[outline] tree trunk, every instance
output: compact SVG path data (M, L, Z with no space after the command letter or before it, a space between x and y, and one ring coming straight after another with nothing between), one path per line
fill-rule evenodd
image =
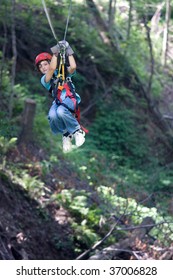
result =
M127 36L127 40L131 39L130 38L131 27L132 17L132 8L133 10L132 0L129 0L129 6L128 21Z
M2 87L3 71L4 63L5 59L5 55L7 40L7 28L6 23L7 22L3 21L4 35L3 45L2 50L2 56L0 66L0 98L2 101Z
M9 102L9 118L13 117L12 116L13 108L14 90L15 81L16 71L17 54L16 41L15 24L15 0L12 0L11 16L12 24L11 22L12 38L12 50L13 54L12 61L12 66L11 83L11 94Z
M160 31L159 24L161 16L161 12L165 4L164 2L160 4L157 7L157 9L151 20L151 34L155 37L153 38L158 38L160 34Z
M166 0L166 13L165 20L166 22L164 30L163 39L163 46L162 61L163 65L166 66L167 60L168 47L168 43L169 27L170 11L170 0Z
M109 4L108 17L109 27L109 31L112 35L112 33L114 22L116 10L116 0L109 0Z
M154 74L154 66L155 62L154 60L153 49L152 42L150 34L150 29L147 24L147 22L144 16L143 18L144 24L146 31L147 35L147 39L149 48L150 58L150 73L147 89L147 93L151 100L150 93L151 95L152 82Z
M31 99L27 99L25 102L25 106L22 118L22 129L20 134L18 143L21 144L27 144L33 140L33 124L35 115L36 107L36 103L35 101Z
M110 35L108 31L108 27L105 22L101 17L96 5L94 1L95 0L86 0L86 4L87 3L89 10L90 8L91 13L93 13L95 21L96 21L96 25L99 27L98 30L99 33L104 43L109 45L113 43L114 42L110 39Z

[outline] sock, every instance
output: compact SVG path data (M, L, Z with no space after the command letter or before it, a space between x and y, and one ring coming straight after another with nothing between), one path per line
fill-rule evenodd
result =
M76 132L80 130L81 129L78 129L72 133L75 134Z
M70 133L68 132L67 132L62 135L66 137L70 135Z

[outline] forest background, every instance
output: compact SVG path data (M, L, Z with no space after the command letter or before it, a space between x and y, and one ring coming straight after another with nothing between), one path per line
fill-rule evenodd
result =
M89 129L84 146L68 154L62 154L61 137L52 135L47 120L47 113L52 100L40 84L40 76L34 65L35 56L42 51L50 52L50 48L56 44L43 8L42 1L0 0L0 123L0 259L173 259L173 226L172 222L173 210L173 99L172 93L173 77L172 63L173 59L173 0L153 0L126 1L118 0L73 0L70 7L70 1L57 0L47 0L46 3L58 41L63 39L68 16L70 15L66 38L74 50L77 63L77 73L73 81L82 99L81 106L81 123Z

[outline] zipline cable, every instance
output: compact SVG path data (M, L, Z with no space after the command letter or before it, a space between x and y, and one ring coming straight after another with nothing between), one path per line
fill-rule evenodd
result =
M72 8L72 0L70 0L69 8L68 11L68 15L66 23L66 26L64 34L64 40L66 40L66 36L69 22L71 10Z
M58 42L58 39L57 38L53 27L51 21L47 8L44 0L42 0L43 7L48 21L50 27L53 35L56 41Z
M48 11L44 0L42 0L43 7L48 21L50 27L53 35L56 41L58 42L58 40L53 27ZM68 12L68 16L67 18L65 30L64 35L64 40L66 40L66 36L68 28L70 16L72 7L72 0L70 0Z

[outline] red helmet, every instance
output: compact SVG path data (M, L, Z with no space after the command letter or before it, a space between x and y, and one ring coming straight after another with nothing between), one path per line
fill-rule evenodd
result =
M51 54L44 52L39 54L38 54L35 59L35 65L37 66L39 62L43 61L44 60L51 60L52 57Z

